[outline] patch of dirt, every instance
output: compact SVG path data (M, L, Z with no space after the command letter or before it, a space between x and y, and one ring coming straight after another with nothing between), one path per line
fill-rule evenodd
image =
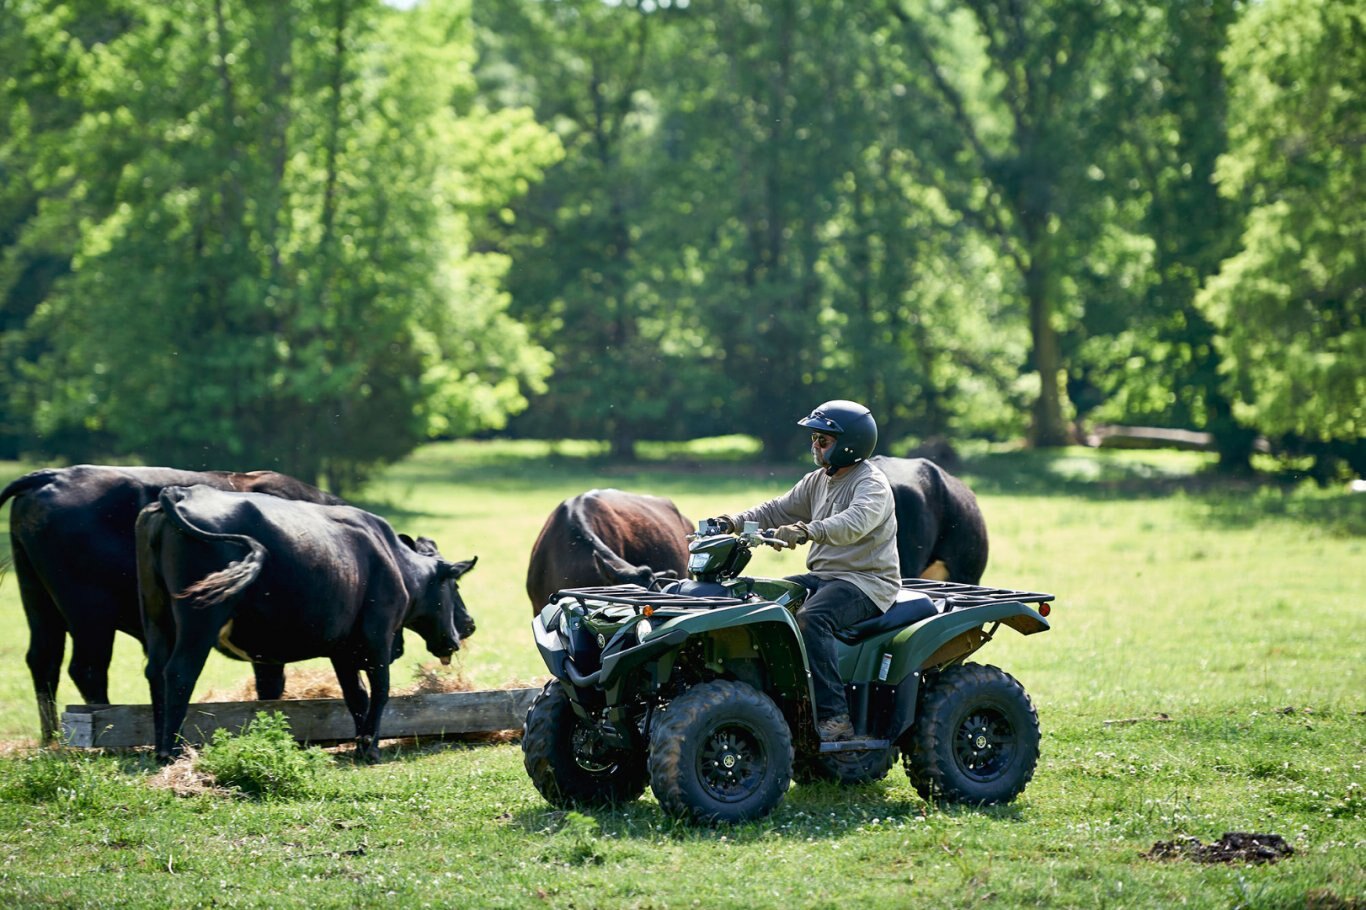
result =
M1328 889L1322 888L1315 888L1305 893L1305 910L1366 910L1366 902L1353 898L1345 898Z
M1257 833L1227 832L1218 841L1205 845L1197 838L1188 836L1172 841L1158 841L1143 857L1155 860L1176 860L1183 859L1203 863L1274 863L1293 854L1294 850L1281 836L1275 834Z

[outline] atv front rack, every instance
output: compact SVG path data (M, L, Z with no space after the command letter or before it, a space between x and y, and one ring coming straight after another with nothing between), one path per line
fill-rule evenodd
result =
M615 604L630 606L640 610L648 607L652 609L712 609L735 606L743 602L739 599L728 597L686 595L653 591L638 585L626 584L622 585L563 589L551 595L550 601L557 604L566 599L584 607L592 605Z
M1052 594L940 581L920 578L906 578L901 581L902 588L922 592L932 599L945 600L945 610L996 603L1046 603L1055 599Z

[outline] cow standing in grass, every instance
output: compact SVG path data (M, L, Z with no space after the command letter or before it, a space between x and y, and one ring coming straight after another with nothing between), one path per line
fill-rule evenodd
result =
M198 487L169 487L136 518L138 574L148 655L147 674L153 702L158 759L169 760L180 750L178 738L192 692L210 650L216 646L258 663L282 664L323 656L330 658L356 729L358 755L367 762L377 761L381 718L389 696L391 659L400 652L404 627L419 633L431 652L445 663L475 627L455 584L476 562L450 563L441 558L432 541L399 536L383 518L348 506L326 506ZM361 684L360 673L367 674L369 694Z
M963 482L929 460L874 456L868 460L881 470L891 484L898 527L897 542L902 578L920 577L973 584L980 583L988 558L988 540L986 524L973 493Z
M38 705L42 740L52 739L57 730L56 695L68 633L73 644L68 673L87 704L108 704L108 671L117 630L143 640L138 604L134 526L138 513L167 486L201 484L222 489L265 493L291 500L339 504L343 500L289 476L270 471L244 473L187 471L170 468L81 465L41 470L20 477L0 491L0 505L11 499L10 522L12 556L30 637L27 658ZM283 693L284 675L279 666L256 666L258 698L278 698Z
M539 613L554 592L565 588L633 581L649 582L641 573L654 577L682 577L686 572L688 556L686 537L694 528L671 501L661 497L629 493L614 489L595 489L563 501L548 517L532 549L526 584L534 615Z

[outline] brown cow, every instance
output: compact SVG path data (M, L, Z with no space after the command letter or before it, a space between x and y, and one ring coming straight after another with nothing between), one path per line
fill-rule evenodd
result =
M685 575L688 557L686 537L694 528L669 499L650 495L634 494L614 489L594 490L566 499L550 514L532 549L527 578L527 591L535 614L539 614L553 593L564 588L618 583L622 576L648 567L656 576L672 572L676 578ZM605 573L599 561L612 571Z
M11 498L10 527L13 559L30 636L27 660L36 693L43 740L51 739L57 729L56 695L67 634L73 639L69 674L87 704L108 704L108 672L116 630L144 640L139 613L134 526L140 510L156 499L165 486L202 484L220 489L268 493L282 498L339 505L343 500L289 476L270 471L243 473L187 471L170 468L79 465L65 468L40 470L20 477L0 491L0 505ZM257 689L260 698L278 698L284 687L283 669L277 666L257 666Z

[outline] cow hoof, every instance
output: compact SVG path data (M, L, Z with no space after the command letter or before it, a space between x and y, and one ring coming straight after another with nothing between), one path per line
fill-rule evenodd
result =
M357 740L353 759L358 763L373 765L380 762L380 751L375 741L368 736Z

